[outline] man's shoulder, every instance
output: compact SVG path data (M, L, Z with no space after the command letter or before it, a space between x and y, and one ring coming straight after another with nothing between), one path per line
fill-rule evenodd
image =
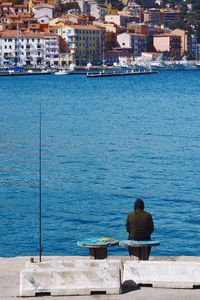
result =
M133 211L131 211L128 213L128 217L131 217L135 215L135 212Z
M146 216L151 217L151 214L149 212L143 211L143 212Z

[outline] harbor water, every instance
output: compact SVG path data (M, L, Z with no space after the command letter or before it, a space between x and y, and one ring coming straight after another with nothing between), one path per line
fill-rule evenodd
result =
M42 239L44 255L87 255L87 249L78 247L76 241L90 237L114 237L120 240L128 238L125 227L127 213L132 210L134 201L137 197L144 199L146 210L152 213L155 225L155 230L151 239L160 240L161 246L152 248L152 255L199 255L200 249L200 71L163 71L153 75L100 78L88 78L84 75L4 77L0 79L1 118L0 125L0 256L37 255L38 243L39 155L39 114L40 100L42 107ZM114 247L109 250L109 255L128 255L126 248Z

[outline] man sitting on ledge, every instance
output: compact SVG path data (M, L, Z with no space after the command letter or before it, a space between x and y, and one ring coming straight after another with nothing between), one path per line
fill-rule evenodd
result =
M129 234L128 238L129 240L142 241L150 241L151 239L151 234L153 233L154 229L154 225L153 220L151 214L145 211L144 210L144 203L142 199L137 199L134 204L134 211L130 212L128 215L126 223L126 229ZM130 247L128 248L129 252L129 256L138 256L139 259L141 259L142 253L142 249L140 248L136 248ZM148 258L149 258L151 247L148 247Z

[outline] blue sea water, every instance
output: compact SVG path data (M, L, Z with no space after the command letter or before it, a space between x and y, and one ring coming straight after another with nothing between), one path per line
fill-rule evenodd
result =
M39 142L39 104L42 103L42 241L45 255L87 255L87 249L77 247L76 242L84 238L98 236L126 239L125 224L127 213L132 210L134 199L139 197L144 199L146 210L152 213L155 225L155 231L152 238L161 241L161 246L152 248L152 255L200 255L200 72L188 71L164 71L154 75L101 78L87 78L81 75L57 76L35 76L0 78L0 141L0 256L36 255L38 246ZM121 247L114 247L109 250L109 255L128 255L127 250Z

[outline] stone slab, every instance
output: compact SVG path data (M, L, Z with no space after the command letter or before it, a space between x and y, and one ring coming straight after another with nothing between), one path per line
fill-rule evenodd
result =
M28 296L47 295L56 296L79 295L90 295L93 293L118 294L121 292L121 273L122 265L120 260L75 260L69 261L47 261L40 263L26 263L26 267L20 273L20 296Z
M200 286L200 262L196 262L166 261L126 261L124 264L124 270L123 277L122 281L123 285L135 286L140 284L147 285L152 285L153 287L168 288L192 288L196 286Z

